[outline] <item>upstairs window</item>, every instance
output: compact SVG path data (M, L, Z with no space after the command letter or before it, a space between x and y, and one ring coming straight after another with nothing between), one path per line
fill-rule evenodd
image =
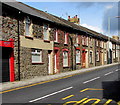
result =
M64 44L68 44L68 35L65 31L64 36Z
M88 46L88 41L89 43L88 38L88 37L85 37L85 45Z
M96 40L96 46L98 46L98 40Z
M57 42L58 42L58 30L56 29L54 37L54 41Z
M31 36L30 30L31 22L29 17L26 17L25 22L25 35L27 36Z
M82 36L82 45L85 45L85 38L86 37Z
M63 51L63 67L68 67L68 58L69 60L68 55L68 51Z
M89 44L91 48L92 46L92 38L90 36L89 40Z
M49 40L49 25L48 24L44 24L43 26L43 30L44 40Z
M32 63L42 63L42 50L36 49L32 49L32 53L31 51L32 57Z
M80 63L81 56L80 51L81 50L76 50L76 63Z
M80 35L76 34L76 43L79 44L80 44Z
M106 50L107 46L107 45L104 41L104 47Z
M104 42L102 41L100 41L100 47L103 48L103 46Z

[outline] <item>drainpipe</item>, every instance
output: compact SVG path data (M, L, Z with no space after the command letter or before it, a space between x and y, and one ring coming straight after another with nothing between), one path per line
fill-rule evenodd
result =
M95 44L94 42L95 46L94 44L95 48L94 46L95 50L95 67L96 65L96 38L95 40Z
M19 10L18 15L18 79L20 82L20 41L19 30L19 26L20 14L21 12Z
M71 37L72 36L69 36L71 43L71 51L72 63L72 70L74 70L73 63L73 58L74 60L73 54L74 50L73 52L73 41Z

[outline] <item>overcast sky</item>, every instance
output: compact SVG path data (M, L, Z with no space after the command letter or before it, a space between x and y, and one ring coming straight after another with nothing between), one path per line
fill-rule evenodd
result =
M68 16L74 17L72 16L78 15L78 16L80 19L80 23L81 25L96 31L101 33L109 35L108 34L108 28L107 30L108 24L108 17L110 17L110 34L111 34L110 36L114 35L118 35L118 18L114 18L117 16L118 16L118 2L24 2L24 0L19 0L26 4L43 11L47 11L47 12L63 18L66 19L68 18Z

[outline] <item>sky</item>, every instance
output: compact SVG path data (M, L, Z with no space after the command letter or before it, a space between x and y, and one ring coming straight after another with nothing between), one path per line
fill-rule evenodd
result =
M55 15L59 17L61 17L67 20L68 18L68 16L73 17L77 14L80 19L80 25L81 25L88 28L98 32L104 34L111 36L114 35L118 35L118 19L120 19L120 18L116 18L114 17L118 16L118 2L32 2L24 2L24 0L19 0L28 5L43 11L46 11L51 14ZM108 18L110 18L110 31L108 31Z

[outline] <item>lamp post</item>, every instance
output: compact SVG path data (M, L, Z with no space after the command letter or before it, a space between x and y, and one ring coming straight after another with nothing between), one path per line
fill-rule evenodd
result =
M110 64L110 37L108 36L108 64ZM111 23L110 25L111 19L111 17L108 17L108 35L111 35L110 34L110 27ZM112 17L115 18L120 18L120 16L115 16L117 17Z

